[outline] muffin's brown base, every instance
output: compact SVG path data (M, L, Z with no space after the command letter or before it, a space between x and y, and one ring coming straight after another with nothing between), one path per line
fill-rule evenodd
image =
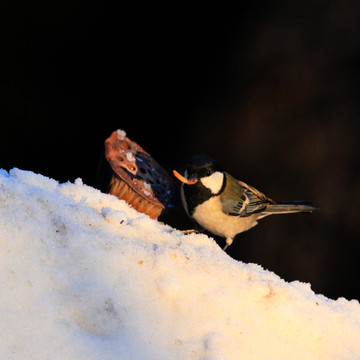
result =
M140 212L146 213L148 215L153 219L157 219L161 213L164 207L152 203L144 198L132 189L127 183L123 181L117 176L113 175L110 182L109 187L109 193L119 198L124 200L128 203L135 209Z

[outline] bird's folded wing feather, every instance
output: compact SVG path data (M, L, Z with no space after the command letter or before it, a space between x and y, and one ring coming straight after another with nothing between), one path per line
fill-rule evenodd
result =
M231 190L229 191L225 190L225 194L221 197L222 208L225 213L229 215L235 216L246 217L258 212L262 211L266 208L269 203L274 203L271 199L267 197L259 191L243 182L235 179L228 175L228 180L229 184L226 186L230 186Z

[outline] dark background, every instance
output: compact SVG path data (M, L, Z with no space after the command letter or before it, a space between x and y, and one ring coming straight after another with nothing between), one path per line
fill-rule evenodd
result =
M40 173L63 182L81 177L86 184L96 186L96 170L105 139L116 129L123 129L168 170L183 170L188 159L195 155L206 154L218 160L228 172L262 191L275 200L310 200L322 209L311 216L303 214L267 217L256 228L240 235L227 252L236 259L257 263L286 279L310 282L314 291L332 298L343 297L360 299L359 274L359 222L360 186L359 177L360 3L356 1L278 1L245 3L236 7L166 5L123 5L114 1L67 1L53 0L22 5L14 1L2 2L0 14L1 34L1 122L0 167L8 170L15 167ZM174 224L182 229L191 225L180 213Z

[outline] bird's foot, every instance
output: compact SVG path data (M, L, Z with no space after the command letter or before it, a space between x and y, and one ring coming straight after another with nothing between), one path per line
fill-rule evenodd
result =
M199 232L201 231L194 229L190 229L186 230L182 230L183 234L200 233Z

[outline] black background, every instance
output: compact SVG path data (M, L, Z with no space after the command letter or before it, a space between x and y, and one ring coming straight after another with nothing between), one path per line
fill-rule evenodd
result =
M0 167L8 170L15 167L40 173L63 182L81 177L86 184L96 186L96 170L105 139L116 129L123 129L169 171L175 168L182 172L188 159L195 155L205 154L214 158L232 175L254 186L275 200L310 200L322 209L311 216L303 214L267 217L255 228L239 236L227 252L236 259L259 264L289 281L298 280L311 283L313 290L332 298L343 297L360 299L358 276L360 242L359 217L360 192L359 171L360 3L356 1L278 1L237 4L236 8L214 6L136 4L132 6L106 1L55 1L21 3L13 1L1 3L1 122ZM172 221L181 229L192 225L181 214Z

